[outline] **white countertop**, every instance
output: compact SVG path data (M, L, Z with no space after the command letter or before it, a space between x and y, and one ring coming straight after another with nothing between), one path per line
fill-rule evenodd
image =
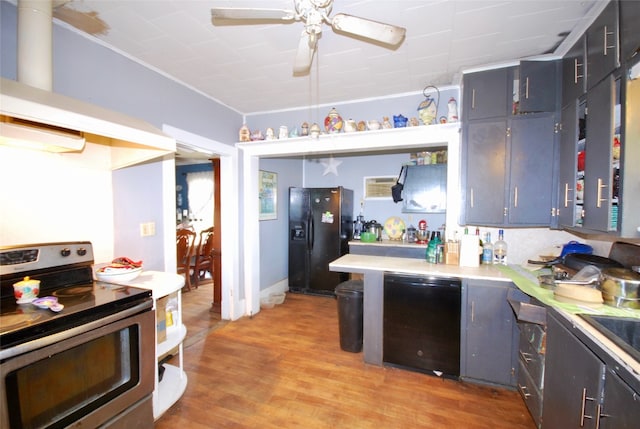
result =
M185 280L183 276L178 274L158 271L142 271L140 275L134 279L124 282L112 282L114 283L151 290L153 298L157 299L179 290L184 286Z
M422 259L365 255L347 254L329 263L329 270L334 271L356 273L367 271L400 272L409 274L464 278L511 282L511 278L501 272L495 267L491 265L481 265L478 267L461 267L457 265L435 264L429 263ZM409 244L409 246L417 246L414 244Z

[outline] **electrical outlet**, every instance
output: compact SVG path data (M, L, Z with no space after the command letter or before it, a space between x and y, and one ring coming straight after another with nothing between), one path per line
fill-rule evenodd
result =
M143 237L149 236L153 236L156 234L155 227L155 222L149 222L145 223L141 223L140 226L140 236Z

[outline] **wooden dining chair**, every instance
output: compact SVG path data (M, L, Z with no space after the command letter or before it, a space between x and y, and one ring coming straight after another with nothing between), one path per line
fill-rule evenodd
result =
M177 263L177 274L183 274L185 278L185 287L186 291L191 291L191 260L194 253L194 247L196 239L196 233L188 229L177 230L176 237Z
M214 231L213 227L201 230L199 238L199 243L196 249L195 255L192 259L191 268L193 271L193 275L194 279L193 284L197 289L199 281L204 279L207 272L208 272L213 280L213 255Z

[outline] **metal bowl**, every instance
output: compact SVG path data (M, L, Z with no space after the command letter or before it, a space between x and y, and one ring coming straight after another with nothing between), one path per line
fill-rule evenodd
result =
M600 286L605 303L617 307L636 308L640 308L640 297L639 293L640 287L640 274L632 270L624 268L608 268L602 270L600 278Z

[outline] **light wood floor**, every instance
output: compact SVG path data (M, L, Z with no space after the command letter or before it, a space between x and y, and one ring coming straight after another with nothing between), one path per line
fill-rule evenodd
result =
M204 286L183 295L185 322L189 331L184 350L185 369L188 376L188 387L183 397L156 422L155 429L254 428L444 428L531 429L535 426L517 392L443 379L400 369L378 367L362 363L362 354L340 351L336 303L333 298L288 294L285 303L236 322L220 322L218 315L210 311L211 287Z

